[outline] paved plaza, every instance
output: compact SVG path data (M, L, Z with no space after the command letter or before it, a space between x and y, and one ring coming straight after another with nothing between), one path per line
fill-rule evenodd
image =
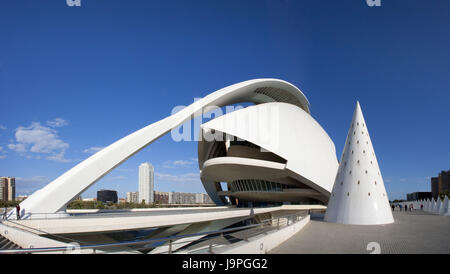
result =
M373 249L367 250L368 243L375 242L379 244L381 254L430 253L443 253L450 254L450 217L446 217L435 215L417 210L410 212L400 212L396 210L394 214L395 223L386 225L367 226L355 225L347 225L331 223L327 223L320 219L314 219L301 231L296 234L290 239L272 251L271 253L280 254L320 254L335 253L352 254L356 253L363 254L371 253Z

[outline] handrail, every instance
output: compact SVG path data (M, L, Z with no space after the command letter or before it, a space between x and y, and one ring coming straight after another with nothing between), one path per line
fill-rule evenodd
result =
M118 210L111 210L111 212L85 212L81 213L65 212L43 213L37 212L28 212L24 214L21 218L23 220L34 220L49 219L53 216L71 217L84 218L94 218L104 216L111 216L126 215L130 216L134 214L137 215L153 214L156 211L144 211L146 210L138 211L129 211L117 209ZM201 209L195 207L190 208L174 209L174 210L179 210L197 212L201 210L212 211L210 212L216 211L220 211L220 208L213 207L209 207ZM248 208L233 208L233 210L248 210ZM152 207L147 209L153 209ZM45 217L39 217L43 215ZM9 216L13 213L12 211Z
M219 230L204 232L180 235L176 235L165 237L145 240L133 241L128 241L116 243L98 244L89 244L76 247L80 249L91 249L96 250L104 248L119 247L127 246L146 245L157 242L169 242L169 253L171 253L171 245L174 240L185 238L208 235L217 234L223 235L224 233L249 229L251 228L262 227L264 223L272 223L272 221L277 220L277 229L279 229L280 219L287 219L287 223L286 226L289 226L289 218L294 216L301 217L306 215L303 213L298 213L294 214L291 214L269 219L261 221L261 223ZM68 246L60 247L36 248L21 249L15 250L0 250L0 254L15 254L24 253L47 252L65 251L74 246L69 245ZM296 222L294 220L291 224Z

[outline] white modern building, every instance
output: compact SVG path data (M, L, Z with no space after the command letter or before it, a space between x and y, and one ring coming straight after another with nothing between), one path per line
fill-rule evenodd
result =
M143 202L143 201L147 204L152 204L154 201L154 170L153 166L149 163L142 163L139 167L139 203Z
M249 107L239 108L223 115L214 115L215 118L201 125L198 144L198 165L202 183L209 197L218 205L256 206L260 205L285 203L307 205L321 204L328 205L339 165L334 144L326 132L310 113L309 103L305 95L295 86L285 81L277 79L256 79L235 84L216 91L173 114L149 125L113 143L77 165L32 195L21 204L23 219L35 213L52 213L64 211L70 201L129 158L159 138L198 116L213 113L223 107L243 103L253 103ZM153 202L153 167L145 162L139 169L139 201ZM168 203L184 200L172 192ZM200 199L193 194L193 202Z

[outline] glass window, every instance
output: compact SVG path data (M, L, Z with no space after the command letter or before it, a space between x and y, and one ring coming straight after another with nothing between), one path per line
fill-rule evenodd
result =
M258 191L262 191L262 184L261 180L258 180L258 185L257 183Z
M282 186L279 182L278 185L279 188L278 188L280 192L283 190Z

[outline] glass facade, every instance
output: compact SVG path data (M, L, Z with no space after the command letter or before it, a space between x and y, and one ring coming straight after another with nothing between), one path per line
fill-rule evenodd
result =
M243 146L251 147L256 148L260 148L260 147L254 144L247 141L241 141L234 140L230 141L230 146L238 145Z
M234 192L247 192L251 191L264 192L282 192L284 188L285 189L291 188L295 188L294 186L286 185L269 181L264 180L246 179L241 179L243 180L239 180L233 181L230 185L231 191Z

